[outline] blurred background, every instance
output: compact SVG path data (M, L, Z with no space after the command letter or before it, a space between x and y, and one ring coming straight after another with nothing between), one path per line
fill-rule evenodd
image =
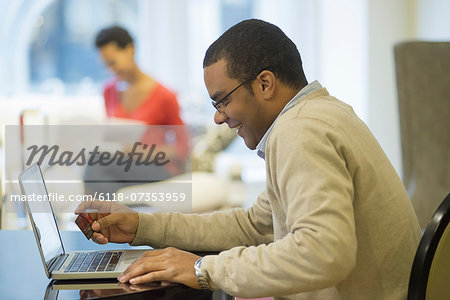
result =
M118 24L128 29L135 39L137 60L142 69L177 93L183 119L192 129L194 136L200 136L213 126L213 110L203 82L202 60L207 47L223 32L238 21L249 18L260 18L278 25L296 44L301 54L308 81L319 80L331 94L353 106L355 111L368 125L384 149L398 173L402 176L402 161L393 46L405 40L449 41L450 37L450 1L442 0L177 0L0 0L0 122L4 131L4 125L19 124L21 113L26 110L36 110L49 117L53 124L76 124L105 117L101 87L111 75L101 61L94 44L95 35L101 28L113 24ZM243 200L236 200L241 206L249 206L259 192L263 190L265 177L264 162L248 149L240 139L236 139L214 158L213 172L220 178L238 178L248 190ZM3 174L5 162L3 153L1 162ZM2 143L4 133L0 137Z

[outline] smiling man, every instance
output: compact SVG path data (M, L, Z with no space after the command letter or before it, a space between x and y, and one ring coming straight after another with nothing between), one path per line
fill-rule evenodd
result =
M363 122L355 115L351 107L333 97L316 81L308 84L303 71L301 58L295 45L278 27L260 20L246 20L232 27L210 46L204 58L204 80L216 111L214 119L217 124L225 123L242 137L248 148L257 150L258 155L266 160L267 176L266 188L249 210L237 209L202 215L164 214L113 214L117 206L105 210L106 214L92 216L99 221L94 226L94 240L100 243L111 241L127 241L135 245L147 244L156 247L174 247L149 252L129 267L119 279L123 282L139 283L157 280L166 280L180 282L195 288L221 289L232 295L244 297L273 296L277 299L394 299L406 299L409 272L420 237L419 225L403 185L380 146ZM219 255L209 255L202 258L175 248L202 251L220 251ZM80 206L78 213L89 207L106 209L103 203L94 202Z

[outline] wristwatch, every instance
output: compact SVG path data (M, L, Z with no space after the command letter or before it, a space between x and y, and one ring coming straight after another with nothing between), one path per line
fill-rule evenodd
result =
M211 288L207 280L201 271L201 264L203 257L202 257L195 262L194 266L195 274L197 278L198 283L201 289L208 290L212 289Z

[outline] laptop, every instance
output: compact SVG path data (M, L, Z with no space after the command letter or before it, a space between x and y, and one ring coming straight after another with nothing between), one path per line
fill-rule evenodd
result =
M76 251L67 253L64 248L60 233L52 207L51 201L49 201L47 190L41 170L38 164L33 164L19 175L19 183L23 194L26 198L25 204L45 270L47 277L59 280L68 279L86 279L115 278L119 275L134 261L147 250L115 250L93 251Z

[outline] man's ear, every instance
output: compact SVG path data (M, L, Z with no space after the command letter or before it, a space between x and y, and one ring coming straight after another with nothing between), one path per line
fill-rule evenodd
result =
M269 100L273 98L274 93L276 85L276 81L275 74L272 72L268 70L264 70L257 76L256 80L258 92L262 94L262 95L265 100Z

